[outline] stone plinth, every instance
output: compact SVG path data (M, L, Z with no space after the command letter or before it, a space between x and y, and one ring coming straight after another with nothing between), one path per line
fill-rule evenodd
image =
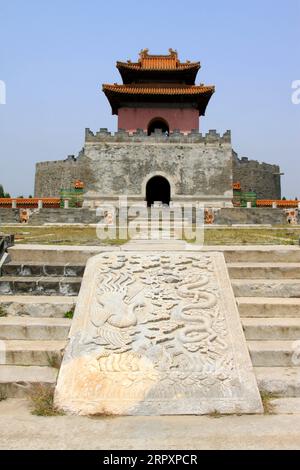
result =
M70 334L70 339L59 375L55 396L55 404L67 412L84 415L99 414L134 415L161 415L223 413L262 413L262 406L223 255L219 253L173 252L140 253L142 252L106 253L90 258L85 273Z

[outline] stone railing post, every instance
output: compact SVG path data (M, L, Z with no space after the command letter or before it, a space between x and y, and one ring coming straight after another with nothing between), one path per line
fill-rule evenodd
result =
M17 204L16 200L12 200L12 209L16 209L17 208Z
M275 202L272 203L272 208L275 209L277 209L277 203Z
M69 201L70 200L66 199L64 201L64 208L67 209L69 208Z
M42 209L43 207L43 202L40 198L38 201L38 209Z

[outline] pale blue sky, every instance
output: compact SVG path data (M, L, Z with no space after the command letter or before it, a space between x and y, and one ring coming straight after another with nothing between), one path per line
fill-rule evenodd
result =
M235 0L195 1L179 2L168 0L137 1L55 0L48 1L26 0L0 0L0 80L5 80L7 91L7 105L0 105L0 181L12 195L33 194L34 168L36 161L58 160L77 153L83 145L85 126L95 130L103 126L116 131L116 117L111 115L110 107L100 88L102 83L113 83L122 81L114 65L117 60L136 60L139 50L148 47L151 53L167 53L169 47L177 49L182 60L201 60L202 66L197 81L216 85L216 92L201 123L202 132L215 128L221 133L231 128L234 149L243 157L279 164L286 175L282 179L284 196L291 197L300 196L299 176L300 172L300 107L291 103L291 82L300 78L300 0L273 1L269 0L254 0L247 2Z

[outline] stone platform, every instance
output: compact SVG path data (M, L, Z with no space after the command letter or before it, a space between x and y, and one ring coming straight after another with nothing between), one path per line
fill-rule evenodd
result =
M156 252L146 253L130 251L104 253L89 259L85 272L70 333L70 341L66 350L56 389L55 404L68 413L87 415L99 414L108 415L172 415L222 413L261 413L263 409L226 266L223 253L210 252Z

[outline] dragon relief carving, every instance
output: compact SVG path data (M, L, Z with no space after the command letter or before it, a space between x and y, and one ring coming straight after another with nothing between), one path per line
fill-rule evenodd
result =
M195 387L209 390L212 385L226 386L233 376L234 362L228 347L228 333L224 316L219 305L218 288L210 255L201 254L188 256L175 255L171 256L165 255L142 257L135 255L115 255L113 262L111 255L106 257L97 275L96 292L96 300L92 306L90 321L91 336L89 340L97 347L96 351L100 372L105 373L121 371L131 377L132 385L140 372L145 372L145 365L161 377L155 393L165 394L164 388L170 386L192 391ZM143 371L140 370L140 358L143 362Z

